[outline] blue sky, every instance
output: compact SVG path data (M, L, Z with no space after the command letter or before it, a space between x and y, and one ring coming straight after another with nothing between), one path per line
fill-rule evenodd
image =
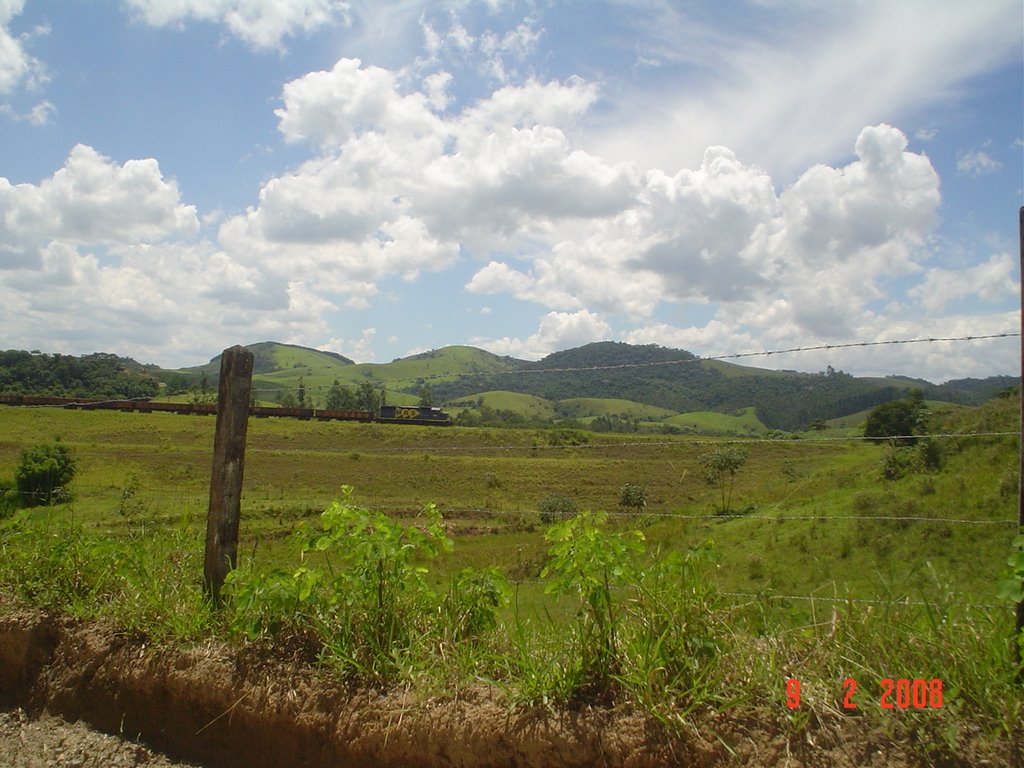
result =
M978 336L1019 330L1017 211L1022 201L1024 17L1019 0L977 2L758 0L730 3L611 0L607 2L252 0L0 0L0 326L3 346L74 354L106 350L171 367L201 363L231 344L275 340L338 351L360 362L382 361L455 343L528 359L604 338L677 347L706 355L901 338ZM753 363L815 371L828 365L857 374L906 374L939 380L1019 371L1019 340L858 348L776 356Z

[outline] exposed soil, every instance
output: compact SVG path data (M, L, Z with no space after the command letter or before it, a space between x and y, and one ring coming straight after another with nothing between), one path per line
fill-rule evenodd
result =
M587 709L574 712L512 709L490 688L480 687L441 699L418 700L406 693L351 690L306 665L271 661L218 646L181 650L155 648L101 624L78 622L22 609L0 616L0 766L173 766L153 749L208 767L282 768L322 766L449 766L453 768L615 766L639 768L650 766L821 766L933 766L856 718L840 719L792 735L741 713L699 716L693 728L672 736L651 719L627 709ZM934 763L941 766L1015 765L1010 745L999 755L970 754ZM53 715L130 739L125 742L53 719Z
M47 714L34 720L21 708L0 713L0 766L8 768L136 768L143 766L150 768L194 768L184 763L175 762L141 744L92 730L80 722L73 724Z

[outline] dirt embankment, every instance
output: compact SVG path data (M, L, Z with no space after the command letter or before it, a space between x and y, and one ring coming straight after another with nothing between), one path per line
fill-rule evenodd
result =
M476 689L442 700L418 701L407 695L345 688L306 666L246 659L219 646L186 651L157 649L98 624L84 624L27 610L0 616L0 711L24 706L29 712L56 714L112 734L123 734L172 755L208 766L267 768L330 766L378 766L478 768L493 766L620 766L624 768L655 766L857 766L928 765L908 758L906 750L851 722L791 737L737 717L708 716L700 726L671 737L655 721L630 711L591 710L553 713L546 710L509 710L489 688ZM73 750L73 736L62 737L61 749Z

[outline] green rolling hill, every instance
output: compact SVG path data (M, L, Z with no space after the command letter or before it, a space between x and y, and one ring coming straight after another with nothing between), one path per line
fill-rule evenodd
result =
M769 430L758 418L753 407L749 407L733 414L726 414L709 411L693 412L681 414L667 419L666 423L681 429L685 432L690 432L698 434L707 434L750 437L763 436Z
M832 370L816 374L761 369L719 360L702 360L688 352L651 345L600 342L551 354L539 362L527 362L466 346L447 347L385 363L356 364L340 355L295 346L266 342L250 346L257 358L254 382L262 400L272 400L276 390L295 390L301 381L311 402L321 404L334 380L351 389L367 383L384 392L388 403L415 403L426 388L435 404L451 406L454 413L481 411L481 407L532 423L568 419L587 426L602 420L630 421L646 428L670 427L699 433L759 435L771 429L801 432L813 424L857 415L885 402L903 397L913 388L922 388L929 399L975 404L1017 381L1010 377L954 382L940 386L904 376L863 378ZM203 366L178 372L193 380L204 373L211 382L219 368L219 356Z
M630 400L611 398L568 398L557 402L557 410L560 415L569 418L581 418L607 416L617 416L625 418L633 418L646 421L658 421L668 419L677 415L676 411L671 410Z
M501 416L500 423L537 425L562 421L612 430L671 428L720 434L759 434L772 429L799 432L821 422L830 428L853 429L869 409L920 388L929 400L975 405L1018 382L1009 376L953 381L940 385L904 376L863 378L830 369L817 374L762 369L720 360L701 360L687 351L651 345L600 342L552 354L533 363L466 346L451 346L383 363L357 363L336 353L269 341L248 345L254 356L254 387L258 401L272 403L303 388L305 404L323 408L334 381L352 391L371 387L392 404L415 404L426 391L435 405L450 406L455 414ZM190 397L189 391L205 388L207 398L215 389L221 360L218 355L205 365L171 371L104 354L75 358L10 351L0 363L2 391L35 394L107 395L145 389L145 397L155 393L159 381L162 396ZM69 378L68 371L90 372L109 360L101 387L84 374Z

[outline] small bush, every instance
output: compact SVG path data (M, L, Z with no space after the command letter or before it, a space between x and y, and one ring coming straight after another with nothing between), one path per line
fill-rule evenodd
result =
M646 491L644 487L636 484L626 484L620 489L619 500L619 508L627 510L642 511L646 506Z
M589 689L598 694L607 693L614 678L619 672L621 660L618 632L623 610L623 594L616 589L636 582L634 560L644 549L644 535L638 531L614 533L607 529L607 514L586 512L552 526L544 536L549 545L548 562L541 574L542 578L552 578L545 588L546 594L576 595L579 601L574 637L578 645L574 655L579 661L578 676L575 683L576 690Z
M322 646L322 656L344 675L386 681L398 678L411 647L427 633L430 617L437 614L437 599L426 582L424 562L452 547L436 505L426 505L420 524L405 526L381 513L354 504L351 487L342 486L342 499L333 501L321 515L319 527L301 525L292 536L300 549L300 565L293 570L276 569L269 575L243 569L230 572L225 582L233 610L230 619L232 630L251 639L282 634L308 638ZM483 587L475 586L466 575L463 591L476 589L475 597L462 599L457 605L471 607L464 631L478 631L486 621Z
M18 508L20 500L20 495L14 486L13 479L6 481L0 481L0 519L7 517L14 513Z
M737 473L747 462L747 453L743 448L728 446L700 456L700 461L704 468L704 476L705 482L712 486L717 485L720 490L721 498L720 513L726 513L730 511L732 494Z
M68 497L67 488L76 471L75 463L67 447L58 442L44 443L27 450L22 451L20 464L15 473L15 484L23 505L29 507L48 505Z
M509 604L511 593L509 582L496 567L490 566L482 570L466 568L458 574L442 604L442 614L445 620L444 625L453 641L474 641L495 629L497 625L497 610Z
M885 479L894 481L902 478L909 474L919 471L922 467L919 453L914 447L892 447L883 461L882 474Z
M580 508L577 502L564 494L552 494L540 501L538 508L541 524L550 525L561 519L574 517L579 514Z
M872 410L867 418L864 435L869 438L887 439L896 444L906 446L916 443L916 435L921 433L927 409L918 390L908 399L889 402L879 406Z
M939 441L929 438L925 438L918 444L918 451L920 456L921 464L924 470L930 472L937 472L941 471L944 459L942 448Z

